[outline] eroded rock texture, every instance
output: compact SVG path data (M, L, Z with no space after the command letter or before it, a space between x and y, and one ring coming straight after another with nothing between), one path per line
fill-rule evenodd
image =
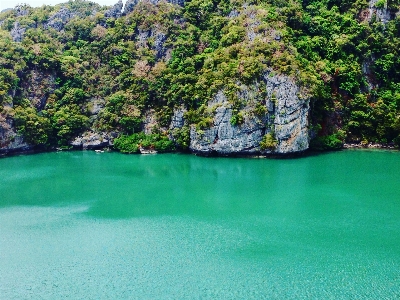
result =
M259 152L259 144L266 129L264 118L250 114L250 107L246 106L242 112L245 112L243 124L237 126L231 125L232 112L232 105L223 92L219 92L215 97L213 101L207 105L211 110L215 110L212 127L204 130L196 130L195 126L191 127L190 137L191 137L190 149L195 152L199 152L205 154L215 152L222 155L252 153Z
M58 11L51 15L48 20L43 26L45 29L52 28L58 31L59 31L63 30L68 21L77 15L76 13L65 7L61 7Z
M82 135L75 138L70 144L73 148L87 150L93 149L101 149L112 145L112 141L115 137L116 136L112 133L98 133L91 131L87 131L82 134Z
M47 102L49 95L53 93L56 88L56 74L53 72L42 72L35 70L31 70L22 84L23 95L22 96L30 101L32 106L38 111L43 110Z
M21 26L19 22L17 20L14 24L14 25L10 32L11 37L14 42L21 42L24 36L24 34L26 30L26 28Z
M216 153L221 155L269 153L284 154L304 151L309 147L308 128L308 121L309 101L299 98L300 89L293 80L283 75L272 75L268 71L264 76L262 82L249 87L242 87L239 97L245 104L240 113L243 118L241 124L233 125L232 118L234 111L232 105L223 92L219 92L208 105L208 109L213 112L213 124L207 129L199 130L192 126L190 134L191 140L190 147L192 151L204 154ZM264 135L269 133L274 134L277 143L275 148L266 150L259 147ZM265 103L266 113L259 115L255 109L255 105L260 101L258 90L262 84L266 89L266 98L260 103Z
M12 113L8 113L12 110L8 106L0 115L0 154L4 154L28 150L32 147L24 141L23 137L19 135L16 131L14 126L14 122Z
M56 77L54 73L50 72L40 72L32 69L21 84L22 89L22 93L20 96L30 101L31 106L38 111L44 109L50 94L54 92L56 85L55 81ZM13 103L5 104L3 110L0 114L0 153L9 153L29 150L34 147L26 143L21 135L17 131L14 125L14 116ZM11 91L10 94L15 98L15 91Z
M117 18L121 16L123 7L123 3L122 0L119 0L117 3L104 13L104 16L107 18Z
M267 106L270 116L274 116L272 123L274 127L275 136L277 140L277 148L271 152L284 154L303 151L309 148L308 121L309 103L308 99L302 99L299 86L290 78L284 75L271 75L271 73L267 73L263 76L266 83L267 93Z

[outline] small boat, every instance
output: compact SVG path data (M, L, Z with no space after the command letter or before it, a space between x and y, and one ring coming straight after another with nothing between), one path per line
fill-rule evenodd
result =
M104 153L104 151L102 150L95 150L96 153Z
M145 149L141 147L140 146L139 150L141 154L157 154L157 151L152 149Z

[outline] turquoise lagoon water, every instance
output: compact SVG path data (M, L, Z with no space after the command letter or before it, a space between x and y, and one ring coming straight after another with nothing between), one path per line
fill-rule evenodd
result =
M400 292L400 153L381 151L343 151L295 159L246 159L208 158L175 154L140 156L114 153L72 152L49 153L0 159L0 299L286 299L399 299Z

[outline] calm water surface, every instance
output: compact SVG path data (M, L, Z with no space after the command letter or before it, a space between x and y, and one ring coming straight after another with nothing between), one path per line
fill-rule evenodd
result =
M176 154L144 156L113 153L75 152L49 153L0 159L0 299L303 299L399 299L400 293L400 153L379 151L344 151L303 158L283 160L207 158Z

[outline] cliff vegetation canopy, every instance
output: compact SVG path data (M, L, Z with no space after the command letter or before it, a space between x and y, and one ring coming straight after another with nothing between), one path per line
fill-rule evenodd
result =
M367 142L400 144L400 31L399 0L376 1L354 0L246 0L149 1L128 1L124 8L121 1L112 7L103 7L89 1L75 0L60 5L35 8L22 5L0 13L0 122L1 148L13 142L14 136L6 136L5 132L11 128L29 144L43 147L68 146L74 138L86 131L107 133L117 138L116 148L126 152L136 152L141 144L151 147L158 144L158 150L187 149L189 145L189 127L195 127L198 133L212 125L212 113L206 105L221 90L225 91L233 110L231 124L238 127L243 121L243 101L237 96L242 84L255 86L264 74L285 74L300 86L299 98L310 100L309 127L312 147L319 149L340 148L344 142ZM181 108L184 112L185 124L177 129L170 126L175 110ZM263 96L252 108L255 115L267 114ZM273 148L276 143L272 131L265 135L261 147ZM142 134L149 121L149 112L154 123L149 138ZM265 92L261 86L257 93L264 96ZM167 136L175 142L170 143Z

